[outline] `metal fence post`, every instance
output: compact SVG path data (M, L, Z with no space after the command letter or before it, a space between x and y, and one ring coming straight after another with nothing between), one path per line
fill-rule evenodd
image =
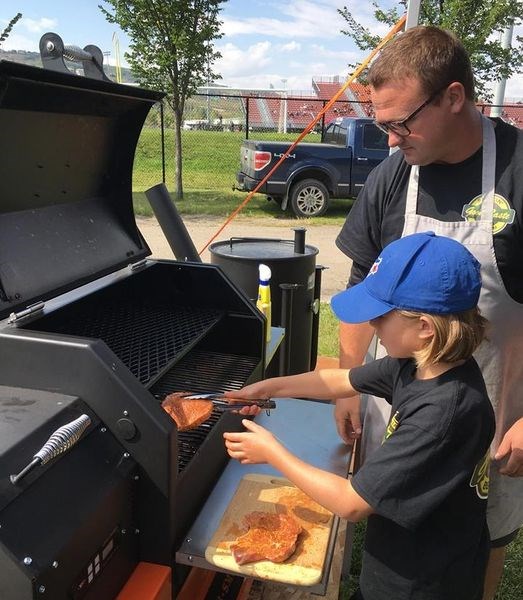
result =
M247 96L246 106L245 123L245 139L249 139L249 112L250 96Z
M161 142L162 169L162 181L165 185L166 179L166 165L165 160L166 162L165 149L165 138L164 119L164 115L163 100L160 104L160 108Z

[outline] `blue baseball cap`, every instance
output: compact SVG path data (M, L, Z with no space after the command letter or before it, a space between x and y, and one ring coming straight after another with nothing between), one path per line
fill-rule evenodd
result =
M334 296L331 301L332 310L340 320L349 323L361 323L381 316L395 309L399 309L436 314L449 314L458 313L475 307L478 303L481 286L480 264L470 252L460 243L447 237L435 235L432 231L410 235L395 241L385 247L370 269L366 278L358 284Z

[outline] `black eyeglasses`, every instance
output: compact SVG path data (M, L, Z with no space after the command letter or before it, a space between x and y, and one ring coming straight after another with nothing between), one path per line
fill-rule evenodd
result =
M436 99L436 98L447 86L440 89L435 92L422 104L408 116L404 119L400 121L393 121L381 123L377 121L374 122L377 127L386 134L388 135L392 132L401 137L406 137L410 135L411 131L407 125L407 123L415 118L422 110Z

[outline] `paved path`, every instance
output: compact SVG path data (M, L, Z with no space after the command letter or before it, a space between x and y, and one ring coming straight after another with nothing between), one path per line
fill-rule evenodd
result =
M328 267L323 271L321 300L327 302L333 294L345 288L351 262L336 247L334 241L340 230L340 226L326 225L304 225L306 229L306 243L319 249L316 264ZM293 228L303 225L294 219L248 219L239 217L229 224L215 241L222 241L234 237L253 237L292 240L294 236ZM152 251L152 256L156 258L173 258L173 254L158 223L155 218L142 218L137 218L138 226ZM188 216L183 219L186 227L198 251L202 249L223 223L222 218ZM201 256L204 261L210 262L210 254L207 249Z

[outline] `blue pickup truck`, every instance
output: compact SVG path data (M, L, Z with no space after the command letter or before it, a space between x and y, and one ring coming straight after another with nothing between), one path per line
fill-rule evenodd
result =
M376 127L370 118L342 117L334 120L327 126L321 143L300 143L271 176L259 191L280 204L284 211L289 206L297 217L310 217L319 216L327 212L330 197L354 198L364 184L369 173L376 165L389 155L387 136ZM237 174L234 189L249 191L253 190L290 146L290 142L244 140L240 152L241 168Z

